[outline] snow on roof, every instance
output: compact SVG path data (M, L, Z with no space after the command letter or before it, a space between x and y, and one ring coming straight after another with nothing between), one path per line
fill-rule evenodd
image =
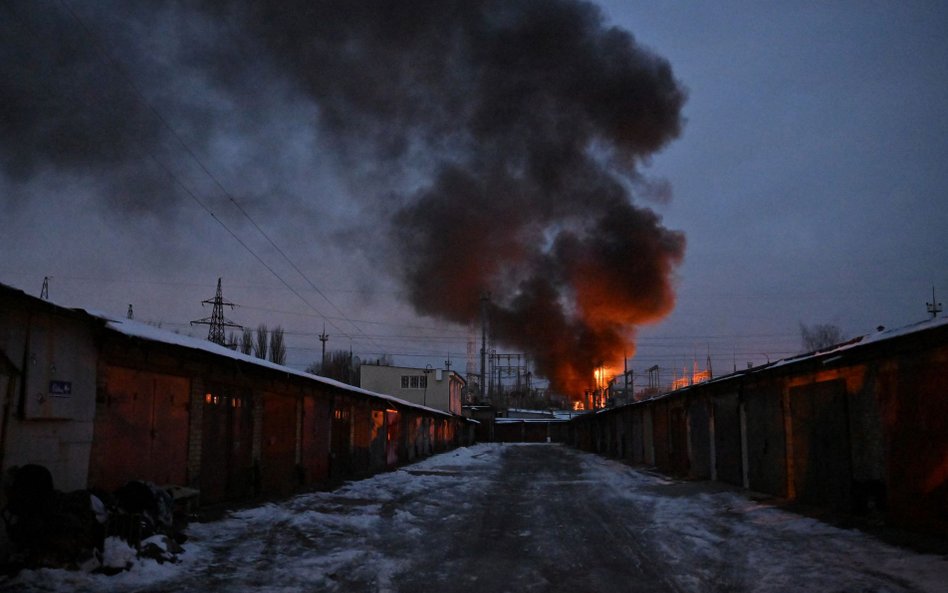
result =
M94 310L70 307L29 295L20 289L0 283L1 287L20 293L29 298L69 311L83 313L106 322L108 328L131 337L199 350L298 376L351 392L386 400L405 406L449 416L447 412L406 401L390 395L374 392L284 366L241 353L205 340L179 334L131 320L116 317ZM948 316L926 320L898 328L881 330L860 336L825 349L793 356L684 387L674 391L656 395L641 401L657 399L685 391L694 387L729 380L735 377L759 372L820 358L876 343L942 327L948 325ZM616 408L607 408L596 412L608 411Z
M417 404L389 395L367 390L328 378L315 375L236 351L206 340L178 334L136 321L117 318L103 313L90 310L82 310L89 315L105 321L107 328L128 337L197 350L300 377L347 391L392 402L397 404L447 416L452 415L441 410Z
M596 412L600 413L652 400L661 399L710 384L729 381L736 377L768 371L772 369L789 366L809 360L816 360L822 358L832 360L846 352L869 345L907 336L913 334L948 326L948 317L925 320L899 328L889 329L880 329L873 333L862 335L838 344L819 350L792 356L747 369L738 371L682 387L676 390L657 394L641 400L613 408L604 408Z
M179 334L127 319L120 319L98 312L86 310L87 314L105 321L107 328L129 337L198 350L250 364L293 375L355 393L392 402L397 404L447 416L453 416L441 410L417 404L389 395L367 390L328 378L315 375L236 351L209 341Z
M931 330L948 325L948 317L929 319L899 328L889 329L882 328L872 333L863 335L841 343L819 350L789 357L758 368L775 368L797 363L802 361L825 357L832 354L836 354L868 345L906 336L924 331Z
M293 375L350 392L392 402L396 404L446 416L453 417L450 413L411 402L389 395L367 390L340 382L332 379L311 374L238 352L206 340L183 335L140 322L111 315L100 311L78 307L72 307L30 295L21 289L6 284L0 283L0 287L22 295L26 298L60 309L68 313L76 313L94 318L105 322L106 328L129 337L196 350Z

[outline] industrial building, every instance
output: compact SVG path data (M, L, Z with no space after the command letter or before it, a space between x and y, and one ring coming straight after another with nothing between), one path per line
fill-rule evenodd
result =
M360 386L364 389L375 392L390 394L407 401L458 415L462 413L461 399L465 381L459 374L449 369L425 367L421 368L374 364L363 364L360 368Z

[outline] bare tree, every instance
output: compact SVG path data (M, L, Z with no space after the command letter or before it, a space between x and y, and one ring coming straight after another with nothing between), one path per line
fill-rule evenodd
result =
M258 358L263 359L267 359L268 349L268 330L266 324L261 324L257 327L256 331L253 354Z
M842 331L838 326L831 324L814 324L810 326L800 322L800 329L802 344L805 352L811 352L823 349L838 344L843 341L843 336Z
M226 344L226 347L232 350L238 350L238 339L235 333L231 332L228 336Z
M345 350L334 350L336 351L327 352L325 368L317 361L313 363L307 368L307 372L334 379L349 384L354 384L356 378L352 363L352 353Z
M253 340L253 333L251 329L244 327L240 339L239 350L244 354L248 355L252 354L254 345Z
M284 331L281 326L277 326L270 332L269 345L269 361L279 364L284 364L286 359L286 347L284 341Z

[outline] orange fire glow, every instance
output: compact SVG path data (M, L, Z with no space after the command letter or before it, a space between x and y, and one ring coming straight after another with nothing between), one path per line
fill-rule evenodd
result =
M594 387L599 390L605 390L611 381L620 374L620 372L617 367L604 365L594 369Z
M689 376L687 369L683 369L682 376L673 380L671 388L675 390L679 389L710 380L712 378L710 370L699 370L696 365Z

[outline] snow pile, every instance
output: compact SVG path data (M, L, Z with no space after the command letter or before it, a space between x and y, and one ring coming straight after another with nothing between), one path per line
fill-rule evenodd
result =
M124 540L114 536L105 538L104 547L102 554L102 567L119 571L129 569L134 565L138 558L137 550Z

